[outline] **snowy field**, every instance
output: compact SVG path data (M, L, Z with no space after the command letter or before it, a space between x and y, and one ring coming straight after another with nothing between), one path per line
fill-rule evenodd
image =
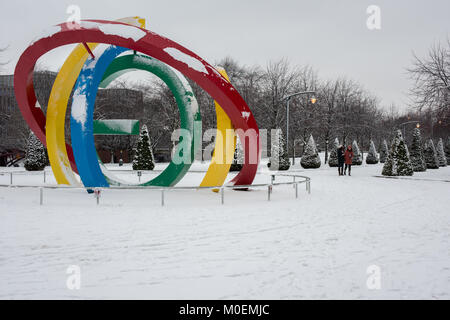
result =
M210 299L396 299L450 299L450 167L432 170L402 179L379 178L381 165L353 167L353 176L337 177L337 169L326 166L316 170L303 170L298 165L292 170L312 178L312 191L309 196L302 184L297 200L292 186L276 187L269 203L266 189L257 189L246 192L226 190L224 206L220 204L220 196L208 190L171 191L165 194L165 206L161 207L160 192L148 190L104 190L98 207L93 197L82 190L62 189L44 189L44 206L39 206L39 191L34 188L0 187L0 299L60 298L65 299L81 298ZM80 266L81 286L79 290L67 289L67 268L72 265ZM16 184L43 184L43 173L12 176ZM367 268L374 265L380 269L380 289L369 290ZM190 172L181 185L197 185L204 173ZM122 178L137 181L135 173L121 173ZM264 166L257 182L268 182ZM46 182L54 183L50 168L46 168ZM194 164L194 172L206 169L206 164ZM0 184L8 184L10 177L0 174ZM0 172L18 171L22 168L1 168Z

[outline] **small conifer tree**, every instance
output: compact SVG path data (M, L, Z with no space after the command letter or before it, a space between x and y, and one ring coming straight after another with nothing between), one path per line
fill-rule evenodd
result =
M363 161L363 157L358 145L355 139L352 144L352 148L354 155L352 162L353 165L361 165Z
M306 146L303 154L301 158L301 166L306 169L313 168L318 168L321 166L321 162L315 142L312 135L310 135L310 137Z
M328 163L330 167L337 167L338 165L338 157L337 150L339 146L339 141L337 137L334 141L333 145L333 149L331 150L329 158Z
M240 140L238 136L236 136L236 146L232 163L230 167L230 171L240 171L242 168L244 161L244 151L241 144Z
M445 146L445 153L448 165L449 163L450 165L450 136L448 136L447 139Z
M439 163L439 166L442 167L446 167L447 165L447 160L445 154L443 142L442 138L440 138L437 145L436 150Z
M415 128L413 134L413 140L412 140L410 156L412 165L415 172L421 172L426 171L427 166L426 165L423 152L421 135L420 130L419 128Z
M47 154L46 149L40 141L31 130L30 133L27 144L26 155L25 159L24 166L27 171L40 171L44 169L48 162Z
M380 163L385 163L386 160L388 156L389 152L388 146L386 141L384 138L381 144L380 151Z
M135 151L133 162L132 164L133 170L153 170L155 165L154 164L154 158L153 153L151 147L150 139L148 130L146 125L143 125L141 129L139 137Z
M439 167L439 163L436 150L432 139L429 139L425 145L424 153L424 157L427 168L428 169L438 169Z
M369 151L366 157L366 163L369 164L376 164L379 162L377 153L374 142L371 139L370 142L370 146Z
M271 170L288 170L290 167L290 163L286 149L285 139L284 138L281 130L277 130L274 136L273 135L273 140L271 144L271 157L268 166Z
M400 130L397 130L396 134L393 140L390 151L382 170L382 175L389 176L410 176L414 173L410 159L409 152L407 146L404 141Z

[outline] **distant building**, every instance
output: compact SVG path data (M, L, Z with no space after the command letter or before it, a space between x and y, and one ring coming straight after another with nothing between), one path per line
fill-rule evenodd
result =
M14 159L19 158L24 156L29 130L28 126L23 118L15 98L13 83L13 75L0 75L0 166L3 166ZM144 107L142 91L123 89L99 89L97 96L94 117L94 119L143 119ZM117 163L121 157L124 162L131 162L131 157L132 149L136 140L136 136L95 136L97 151L102 161L108 163L112 161ZM56 77L56 73L47 71L34 72L34 80L36 96L42 109L46 112L49 97L53 83ZM65 128L66 132L66 141L70 143L70 114L71 98L67 107Z

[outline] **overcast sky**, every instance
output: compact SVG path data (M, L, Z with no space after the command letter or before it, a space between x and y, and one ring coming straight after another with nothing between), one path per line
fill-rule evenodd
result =
M139 15L147 19L147 28L180 43L211 63L229 55L243 64L265 66L268 61L286 57L294 64L302 65L309 64L317 70L320 77L325 79L343 76L359 81L366 88L381 98L384 106L394 103L403 111L407 106L407 92L410 85L405 69L410 66L413 51L420 56L424 56L431 45L439 41L444 42L450 35L450 0L425 0L339 0L292 1L286 0L271 1L263 0L191 0L162 1L146 0L105 1L93 0L84 1L16 0L0 0L0 47L10 46L0 60L11 62L2 68L2 73L12 73L19 56L33 38L49 26L66 21L69 16L66 11L70 4L80 6L82 19L101 19L114 20L122 17ZM378 5L381 11L381 30L369 30L365 24L369 16L365 11L369 5ZM59 68L69 47L46 55L42 63L55 71Z

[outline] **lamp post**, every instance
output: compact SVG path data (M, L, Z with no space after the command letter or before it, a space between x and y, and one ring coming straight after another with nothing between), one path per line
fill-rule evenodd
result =
M283 98L282 101L286 101L286 140L287 152L288 154L289 138L289 103L291 98L300 95L312 94L315 95L315 91L302 91L304 92L299 92L288 95ZM310 100L312 104L316 103L317 99L313 96ZM293 157L293 165L295 161ZM294 146L295 148L295 143Z
M403 126L403 139L406 139L405 127L406 125L411 123L415 123L417 127L417 124L419 124L419 121L406 121L408 122L404 122L398 125L401 126L399 127Z

